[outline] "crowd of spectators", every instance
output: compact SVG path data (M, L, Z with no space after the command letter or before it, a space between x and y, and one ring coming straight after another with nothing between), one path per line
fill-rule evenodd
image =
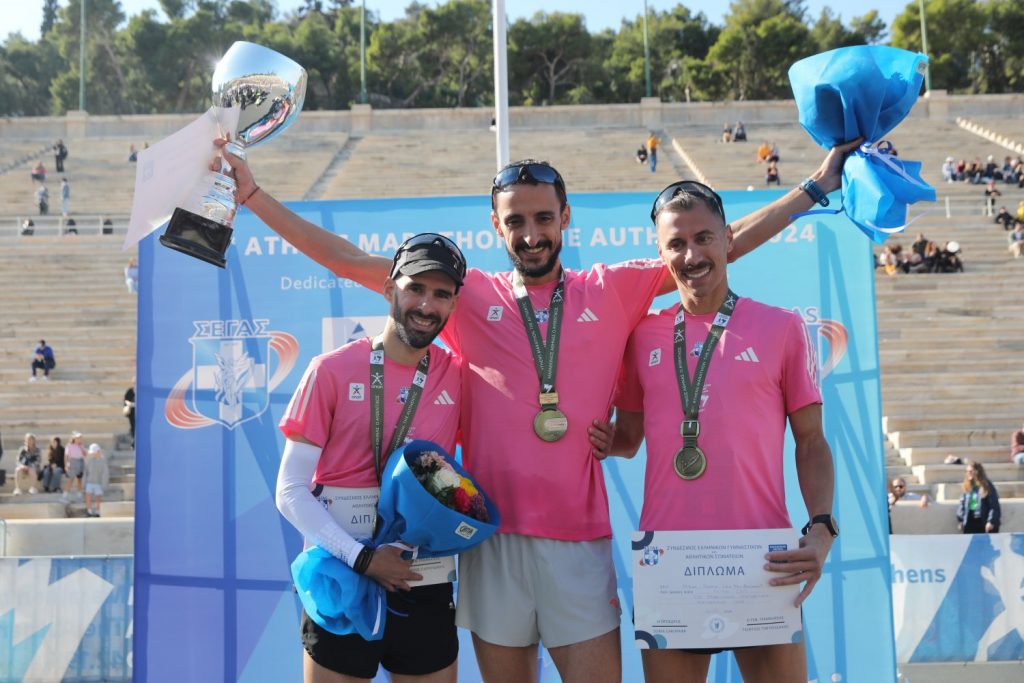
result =
M1015 159L1010 156L1005 156L1001 164L995 160L994 155L989 155L984 163L977 156L971 163L962 158L958 161L952 156L947 156L942 166L942 174L945 181L949 183L958 182L977 184L984 184L990 182L1002 182L1006 184L1016 184L1019 188L1024 188L1024 158L1019 156Z
M895 242L887 242L877 258L876 267L881 268L889 275L917 273L942 273L963 272L962 248L957 241L947 241L941 248L936 242L926 239L923 233L919 232L908 253L904 252L902 245Z

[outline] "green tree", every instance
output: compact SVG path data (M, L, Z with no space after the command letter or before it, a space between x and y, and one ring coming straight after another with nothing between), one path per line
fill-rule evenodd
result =
M526 104L554 104L559 101L559 94L582 84L583 67L590 54L591 38L581 14L551 13L538 12L531 19L519 19L510 26L508 32L509 54L509 99Z
M851 20L851 29L857 36L859 41L869 45L878 44L884 40L887 33L887 27L885 23L879 16L877 10L871 10L863 16L855 17Z
M44 0L43 15L40 30L41 35L44 36L50 31L56 21L58 8L57 0Z
M983 58L982 48L989 38L986 31L987 19L985 7L974 0L925 0L932 87L940 90L977 92L981 89ZM892 27L892 46L917 51L922 49L918 3L913 1L894 19Z
M44 40L32 43L19 34L12 34L0 48L0 116L46 116L49 112L49 84L63 67L58 51L52 42Z
M802 2L795 0L738 0L732 3L722 31L708 55L710 95L715 98L728 97L739 99L775 99L789 96L788 70L791 64L815 51L808 28L805 23Z

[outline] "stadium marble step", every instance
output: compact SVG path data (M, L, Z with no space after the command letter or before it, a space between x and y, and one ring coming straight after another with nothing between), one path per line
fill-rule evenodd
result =
M935 329L942 326L942 321L937 321L933 324L924 324L904 325L899 328L879 328L880 341L887 343L903 342L908 343L927 343L939 339L950 344L958 344L962 341L974 339L998 343L1003 341L1024 338L1024 319L1005 321L992 321L986 326L970 326Z
M905 417L940 417L948 415L983 416L989 413L1000 415L1008 411L1012 411L1017 404L1014 400L1008 400L1000 394L983 396L977 390L973 395L936 398L929 392L917 392L905 397L883 397L883 414L888 416ZM896 390L887 387L883 381L883 392Z
M1024 481L1020 481L1002 480L998 481L992 480L995 486L998 494L1001 501L1005 499L1024 499ZM962 482L956 483L938 483L933 486L935 500L958 502L962 489ZM986 465L986 473L989 469Z
M965 475L965 469L963 465L916 465L911 467L919 482L927 484L949 483L962 482ZM1017 481L1024 477L1024 465L1018 465L1007 462L994 462L981 459L990 480L994 482L998 488L998 482L1005 480L1010 481Z
M931 429L888 432L888 438L898 449L923 446L949 447L974 446L998 446L1006 445L1009 440L1009 434L1003 430L985 429Z
M924 509L915 501L905 501L897 503L891 515L894 533L901 534L958 534L956 518L958 501L933 501ZM1018 533L1024 530L1024 499L1010 499L1004 500L1000 497L1002 517L1001 533ZM914 677L913 682L921 681L930 683L936 679ZM1020 679L1003 678L1004 682ZM971 678L972 683L978 679Z
M891 348L885 344L879 344L879 356L883 369L888 362L909 360L918 361L924 361L931 360L936 362L936 373L942 372L948 362L970 357L965 351L958 347L936 348L931 347L927 348L912 345L908 345L901 348ZM980 355L996 353L1005 353L1009 359L1017 350L1012 348L1008 345L1003 345L998 349L991 347L977 347L970 349L970 353ZM941 383L941 379L937 374L936 381Z
M1002 429L1002 433L1008 437L1011 432L1020 427L1024 411L1007 407L1006 411L998 414L988 411L981 414L959 414L945 412L941 415L933 416L915 414L903 416L883 416L883 430L888 433L906 431L948 429Z
M990 391L984 383L973 383L967 382L954 384L948 383L942 383L942 379L936 378L937 383L930 386L910 385L894 385L885 382L883 373L882 391L883 403L887 405L890 401L897 400L915 399L928 400L960 399L967 400L979 398L979 396L987 396L999 405L1015 401L1020 402L1024 397L1024 386L1013 384L1002 386L996 392ZM974 414L964 409L967 414Z
M896 383L903 387L919 386L924 387L929 387L935 384L990 386L996 391L995 387L1001 387L1005 385L1024 385L1024 370L1000 372L982 372L969 367L937 368L932 373L916 372L890 372L887 366L884 362L882 368L885 382Z
M994 462L998 463L1009 462L1009 444L996 446L957 444L935 446L912 446L900 448L899 451L905 463L911 467L926 465L944 465L945 457L952 455L965 459L977 460L983 463Z
M130 503L105 503L101 505L101 518L51 519L12 519L6 525L6 553L8 557L58 556L86 556L131 555L134 549L134 505Z
M45 439L48 443L50 435L68 435L73 431L79 431L85 435L86 443L93 443L96 439L88 440L94 435L111 434L128 427L127 418L121 415L113 416L109 418L83 418L73 415L49 415L43 414L34 418L26 418L8 421L4 427L11 434L24 436L27 432L35 433L39 440Z

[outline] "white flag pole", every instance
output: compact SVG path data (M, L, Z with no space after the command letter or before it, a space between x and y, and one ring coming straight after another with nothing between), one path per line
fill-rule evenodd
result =
M494 80L495 94L496 159L498 171L509 162L509 137L507 59L506 17L504 0L493 0L493 7Z

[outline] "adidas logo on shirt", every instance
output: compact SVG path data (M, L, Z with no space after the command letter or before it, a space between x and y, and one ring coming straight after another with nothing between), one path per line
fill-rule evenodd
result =
M581 315L577 318L577 322L595 322L599 320L599 319L589 308L585 308Z
M442 390L442 391L433 402L436 405L443 405L450 406L455 404L454 400L450 396L446 390Z
M759 363L760 361L752 347L749 347L734 358L737 360L748 362Z

